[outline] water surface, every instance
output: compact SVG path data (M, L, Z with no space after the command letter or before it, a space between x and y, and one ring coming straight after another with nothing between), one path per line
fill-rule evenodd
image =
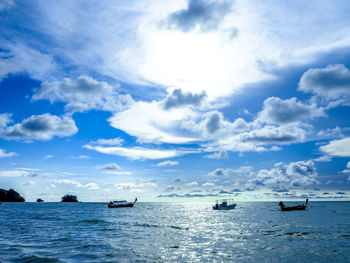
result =
M108 209L106 204L83 203L5 203L0 206L0 262L350 262L350 202L311 202L307 211L282 212L278 210L278 202L266 202L250 203L238 203L236 209L228 211L212 211L210 203L136 203L135 208Z

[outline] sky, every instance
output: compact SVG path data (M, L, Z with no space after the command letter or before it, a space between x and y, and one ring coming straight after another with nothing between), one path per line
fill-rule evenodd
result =
M47 201L59 201L64 194L75 194L80 201L105 201L137 198L141 201L205 201L231 197L240 201L269 200L350 200L350 18L350 2L344 0L324 1L212 0L134 0L102 1L94 0L26 1L0 0L0 188L17 190L28 202L41 198Z

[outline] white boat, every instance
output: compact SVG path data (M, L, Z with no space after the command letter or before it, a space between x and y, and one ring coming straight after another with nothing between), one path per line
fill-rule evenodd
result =
M218 200L216 201L216 205L213 206L213 210L231 210L235 208L237 204L234 203L233 199L221 199L223 200Z
M129 207L133 207L137 200L137 198L135 198L134 202L128 202L125 200L123 200L117 201L118 200L112 201L108 204L109 209L110 208L116 208Z

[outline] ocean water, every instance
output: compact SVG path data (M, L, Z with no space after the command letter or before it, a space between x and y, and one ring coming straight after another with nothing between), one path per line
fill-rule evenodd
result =
M278 208L278 202L238 203L236 209L227 211L215 211L211 209L211 203L138 203L132 208L109 209L106 204L82 203L5 203L0 206L0 262L350 262L350 202L311 202L306 211L281 212Z

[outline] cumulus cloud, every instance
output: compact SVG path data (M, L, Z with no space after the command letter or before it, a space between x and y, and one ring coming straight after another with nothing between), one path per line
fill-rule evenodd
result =
M188 5L186 9L182 9L171 14L168 19L168 23L170 27L174 27L186 32L190 31L198 27L201 32L205 32L217 29L218 26L225 16L225 15L229 13L231 9L232 2L224 0L218 1L196 0L189 0Z
M146 148L138 147L129 148L117 147L106 147L100 146L84 145L83 147L87 149L94 150L101 153L107 154L127 157L131 159L162 159L174 157L186 154L196 152L192 150L171 150L173 149L167 150L162 150Z
M163 103L164 107L164 109L168 110L174 108L186 106L199 106L205 98L207 94L203 91L202 93L198 94L193 94L190 92L185 92L185 93L180 89L175 89L171 94L167 96Z
M16 154L18 153L12 152L7 153L5 150L0 148L0 158L10 157L18 155Z
M328 99L334 99L350 95L350 72L348 68L341 64L336 64L334 65L329 65L325 68L312 68L305 72L301 78L299 84L299 90L306 92L311 93L324 97Z
M298 102L296 98L294 98L283 100L279 98L275 97L270 97L264 101L263 110L259 113L258 120L262 122L270 123L275 124L285 124L300 121L304 119L311 119L315 117L325 116L323 109L315 107L317 105L308 105Z
M273 126L265 126L260 129L251 130L250 132L241 133L239 136L241 141L246 142L254 142L262 144L273 144L271 143L280 144L289 144L295 142L300 142L305 140L306 134L305 130L294 125L285 125L277 127Z
M33 115L19 123L12 126L7 127L0 131L0 137L10 140L13 139L27 139L48 140L54 137L54 136L65 137L74 135L78 130L73 119L69 117L60 117L46 113L42 115Z
M233 170L228 168L227 169L219 168L218 168L213 171L208 173L209 176L218 176L218 177L231 175L233 172Z
M327 145L324 145L320 147L320 150L328 155L332 156L343 157L350 157L350 137L346 137L346 138L335 140L330 141Z
M161 162L156 165L158 167L167 166L171 166L178 165L179 163L178 161L174 161L166 160L168 161Z
M310 185L319 184L317 177L318 175L313 160L306 161L292 162L288 164L285 164L281 162L275 164L275 167L269 170L265 169L258 171L256 177L248 181L248 187L255 189L261 187L266 187L271 188L274 190L288 190L289 188L306 187Z
M206 123L206 129L210 134L215 132L220 129L220 123L221 123L223 118L221 113L217 112L213 112L209 117Z
M119 165L115 163L107 163L109 164L102 165L98 165L97 168L101 170L119 170L121 169Z
M94 109L108 111L115 111L122 108L123 106L132 102L131 96L125 95L119 95L114 87L102 81L100 82L88 76L84 76L77 77L76 81L66 78L61 81L49 82L42 82L40 89L35 90L32 100L40 100L44 99L48 100L52 103L58 101L66 102L65 109L69 112L82 112Z

